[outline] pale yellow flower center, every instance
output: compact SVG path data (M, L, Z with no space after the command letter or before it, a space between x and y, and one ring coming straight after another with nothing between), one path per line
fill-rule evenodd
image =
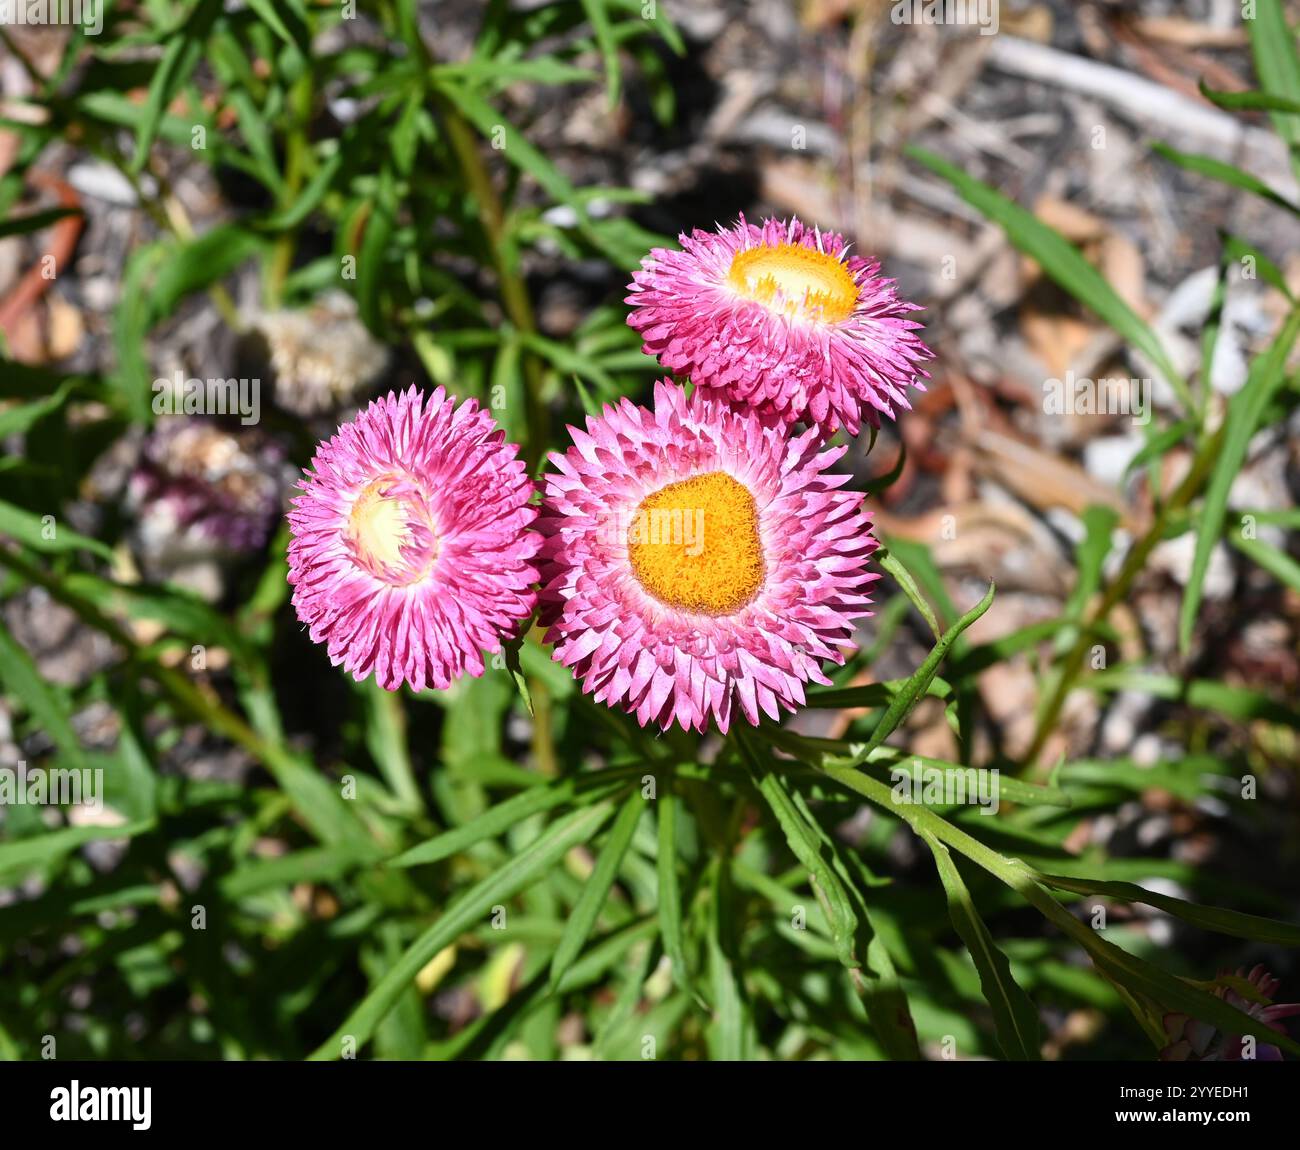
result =
M713 472L668 485L648 496L639 506L627 532L628 553L634 575L648 593L664 604L687 611L718 616L732 614L750 602L763 584L765 571L756 504L750 490L725 472Z
M389 476L370 482L358 496L349 514L345 536L357 561L379 579L393 586L404 586L421 581L428 573L437 557L439 547L430 512L422 490L410 480L399 476Z
M776 313L805 319L839 322L851 316L858 300L858 289L847 266L837 257L801 245L784 243L774 246L762 246L737 252L732 261L728 278L733 289L745 299L756 301Z

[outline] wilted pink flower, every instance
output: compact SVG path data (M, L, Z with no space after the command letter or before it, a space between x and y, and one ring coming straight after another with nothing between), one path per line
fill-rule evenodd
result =
M569 667L594 699L635 714L639 722L704 730L710 714L725 733L736 702L750 724L803 704L805 682L827 683L819 661L841 663L853 644L854 619L868 615L869 558L876 547L859 493L837 491L849 477L826 473L845 449L821 450L815 429L792 439L786 429L767 426L754 414L735 411L697 391L689 400L680 388L665 380L656 385L653 412L625 401L588 420L586 432L571 427L574 444L564 455L552 453L539 529L547 538L542 551L542 615L556 660Z
M878 262L851 255L841 235L806 228L800 221L768 219L759 227L742 219L733 228L679 236L683 251L653 249L629 286L630 324L642 334L645 351L698 386L711 389L739 408L750 407L772 422L816 424L827 436L842 426L856 436L864 420L877 427L881 413L892 418L897 408L908 409L907 386L923 389L918 364L932 357L908 314L920 308L897 298L894 281L880 277Z
M282 451L255 431L230 432L208 421L173 416L161 420L147 436L127 486L126 502L136 519L134 534L145 566L158 573L196 559L243 556L264 546L283 507L280 502Z
M529 528L537 513L528 503L533 490L516 449L472 398L459 405L440 388L427 398L413 388L376 401L319 447L288 517L292 533L288 554L293 605L314 642L325 642L330 659L362 681L373 671L381 687L446 688L458 674L483 674L483 651L496 652L534 608L538 536Z
M1161 1061L1241 1061L1246 1059L1247 1038L1236 1034L1223 1034L1214 1025L1180 1013L1168 1013L1163 1018L1164 1030L1170 1041L1159 1055ZM1244 1013L1263 1022L1272 1030L1285 1034L1280 1019L1300 1014L1300 1004L1276 1004L1271 1001L1279 986L1279 981L1268 973L1262 965L1256 965L1247 976L1241 969L1235 977L1247 981L1265 1002L1250 1000L1224 981L1212 993ZM1282 1055L1276 1046L1260 1042L1254 1049L1253 1058L1258 1060L1279 1061ZM1219 980L1226 979L1227 971L1220 971Z

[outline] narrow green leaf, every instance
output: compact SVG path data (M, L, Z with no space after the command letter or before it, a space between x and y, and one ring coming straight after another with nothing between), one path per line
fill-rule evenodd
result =
M550 988L554 991L563 976L578 958L594 927L620 869L646 804L639 790L634 790L621 807L599 856L595 867L569 917L559 944L553 956L550 971Z
M81 214L80 209L70 208L54 208L0 221L0 240L11 236L24 235L45 228L65 217Z
M48 553L87 550L110 562L113 560L113 551L101 541L80 534L60 524L53 515L40 516L0 500L0 535L5 535L35 550Z
M447 831L406 851L389 861L388 865L405 868L433 863L465 850L477 843L500 834L524 819L578 799L586 803L593 803L604 798L624 784L620 779L608 780L596 775L572 779L529 789L492 807L466 824Z
M40 728L56 745L71 768L78 769L84 766L84 755L80 741L72 727L70 712L55 690L42 677L27 652L21 648L6 627L0 622L0 679L14 696L23 702Z
M665 951L671 963L675 982L689 993L693 993L691 973L686 959L684 942L682 897L677 874L677 824L680 802L679 797L666 789L656 801L658 840L657 868L658 886L658 917Z
M617 105L619 96L620 74L617 43L614 38L609 16L605 8L604 0L582 0L582 6L591 24L604 64L609 107L613 108Z
M364 700L366 713L365 733L367 748L392 792L407 812L420 812L425 805L416 780L407 739L406 715L400 693L385 690L372 678L356 686Z
M710 907L707 946L709 982L713 1013L707 1032L711 1058L720 1061L747 1061L751 1056L754 1039L753 1021L735 960L730 929L735 920L728 867L721 863L714 868L715 881Z
M297 0L247 0L248 6L287 44L306 56L310 51L310 32L303 12Z
M1232 92L1210 89L1203 80L1199 80L1198 85L1200 93L1208 100L1220 107L1232 110L1256 110L1279 111L1293 114L1300 113L1300 100L1291 99L1272 93L1257 90L1237 91Z
M928 625L936 640L940 638L942 630L931 606L921 593L915 581L900 560L890 550L886 549L878 553L876 561L879 566L894 577L901 589Z
M949 649L962 633L987 611L993 600L996 586L991 582L988 590L979 603L959 619L938 641L920 667L895 696L861 752L855 758L855 762L865 762L870 754L902 723L920 698L924 695Z
M1244 722L1261 720L1300 730L1300 710L1272 698L1261 691L1208 680L1185 680L1174 675L1150 673L1121 666L1095 672L1080 680L1080 685L1099 691L1133 691L1180 703L1189 709L1215 712Z
M1156 142L1151 146L1155 152L1184 169L1250 193L1290 212L1300 214L1300 206L1292 202L1270 187L1257 177L1235 166L1206 155L1181 152L1162 142Z
M188 80L202 57L205 41L223 8L222 0L198 0L187 16L169 37L163 57L151 81L145 105L138 121L135 152L131 167L137 172L143 168L163 117L174 99Z
M954 185L963 198L1004 229L1013 244L1036 261L1054 282L1089 308L1126 340L1146 355L1176 391L1186 410L1193 411L1194 405L1186 383L1171 361L1155 333L1119 295L1092 265L1061 235L1001 193L964 173L953 164L930 152L909 146L908 154Z
M923 806L894 804L889 787L855 769L828 766L824 772L847 788L863 796L910 824L917 833L927 833L966 856L1019 894L1088 952L1098 970L1119 986L1213 1024L1228 1033L1253 1035L1294 1054L1300 1054L1300 1043L1273 1031L1264 1020L1244 1014L1228 1003L1115 946L1063 908L1023 864L999 854L957 826Z
M12 434L25 432L38 421L59 408L65 403L74 386L73 380L63 383L55 394L29 403L22 404L0 412L0 440Z
M1213 548L1223 522L1231 487L1244 461L1250 441L1258 427L1263 414L1283 381L1286 362L1300 332L1300 310L1293 310L1270 350L1253 360L1246 384L1230 401L1220 450L1207 488L1192 566L1180 611L1179 626L1179 647L1184 653L1189 649L1194 625L1201 601L1203 586Z
M0 874L49 865L71 851L91 842L112 839L128 839L153 829L155 823L150 820L116 826L86 826L66 827L31 837L0 843Z
M984 996L992 1011L999 1044L1006 1058L1015 1061L1036 1061L1041 1059L1039 1019L1036 1007L1012 976L1008 960L998 948L974 905L969 892L946 846L931 835L921 834L934 856L947 898L952 923L975 963Z
M1300 564L1287 553L1261 540L1254 538L1247 538L1236 532L1231 532L1228 537L1231 544L1252 561L1275 576L1281 582L1300 592Z
M1125 480L1152 461L1161 457L1172 448L1180 443L1195 430L1196 424L1194 420L1186 419L1175 422L1155 433L1132 458L1126 466L1124 473Z
M332 1060L343 1056L345 1039L352 1039L358 1050L366 1043L418 973L436 955L486 916L494 905L512 897L548 872L569 849L592 838L613 810L608 801L572 812L553 824L522 851L460 896L402 955L377 982L334 1033L311 1054L312 1060Z
M1291 103L1300 103L1300 59L1297 55L1294 37L1280 0L1257 0L1254 18L1243 21L1248 27L1256 72L1262 91ZM1300 142L1300 117L1286 111L1272 110L1270 114L1275 130L1285 142L1291 155L1293 170L1300 179L1300 159L1296 155Z
M1228 234L1223 236L1225 260L1232 260L1240 264L1246 259L1250 259L1258 276L1275 288L1293 304L1297 301L1279 266L1256 246L1237 236Z
M1036 878L1048 886L1085 895L1099 895L1127 902L1149 905L1201 928L1230 936L1283 946L1300 947L1300 926L1265 917L1208 906L1149 891L1135 883L1078 879L1059 875L1039 873Z
M781 777L759 758L753 741L774 729L762 727L753 733L741 732L738 740L756 785L773 812L794 855L809 873L809 881L829 928L837 957L848 973L856 991L863 996L873 1028L889 1056L899 1060L918 1060L920 1054L910 1008L886 948L871 924L867 904L839 852L839 846L815 818L802 794L790 792Z

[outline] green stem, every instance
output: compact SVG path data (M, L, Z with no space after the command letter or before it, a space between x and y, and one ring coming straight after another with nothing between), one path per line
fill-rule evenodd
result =
M31 583L42 587L54 599L70 609L86 624L101 632L126 651L129 663L147 666L149 673L177 707L241 747L265 766L283 787L285 781L284 774L295 770L298 764L287 750L257 734L252 727L213 696L201 690L183 674L147 658L134 638L117 622L86 601L66 591L58 580L9 549L0 547L0 563Z
M1044 774L1047 764L1037 763L1085 661L1090 647L1089 640L1117 605L1126 599L1134 581L1144 568L1151 553L1163 537L1172 516L1189 505L1205 484L1221 449L1225 427L1221 427L1205 440L1196 454L1186 476L1168 500L1159 505L1154 521L1148 530L1130 551L1119 573L1108 587L1105 594L1080 625L1079 634L1064 660L1051 695L1040 713L1025 761L1036 774Z
M435 97L449 142L460 166L469 192L477 206L479 221L497 277L503 310L515 329L524 336L536 335L537 328L532 305L525 282L506 253L507 222L504 209L481 155L478 138L472 127L450 101L440 95ZM543 376L542 365L526 345L521 353L525 382L525 409L528 433L524 453L530 474L534 474L546 448L549 432L549 418L542 396Z
M310 71L306 69L290 93L291 119L286 142L284 189L279 205L282 210L292 207L301 188L309 154L307 136L313 96ZM278 237L267 270L265 291L268 308L280 307L284 284L292 267L296 246L296 229L288 229Z

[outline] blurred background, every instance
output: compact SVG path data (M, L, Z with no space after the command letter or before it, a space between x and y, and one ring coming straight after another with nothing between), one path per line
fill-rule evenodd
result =
M30 1058L55 1034L61 1057L300 1057L325 1039L451 895L483 873L479 855L443 857L434 873L375 868L375 859L470 819L529 780L617 760L619 737L577 708L568 676L526 650L532 715L504 670L440 696L388 696L345 679L305 637L286 602L283 512L316 441L390 387L440 385L488 403L513 439L541 421L558 447L566 426L623 394L644 401L658 372L625 322L624 289L641 256L685 230L788 214L847 235L918 303L936 359L912 412L849 449L880 533L947 626L996 580L996 605L969 629L951 673L976 718L959 741L942 698L926 698L891 741L910 754L1009 769L1040 783L1058 763L1075 808L1021 825L998 846L1051 859L1053 873L1090 875L1295 922L1300 605L1294 513L1300 470L1293 380L1250 443L1229 492L1267 556L1219 538L1198 570L1195 522L1160 510L1198 457L1163 369L1021 251L994 212L908 148L921 147L1016 202L1095 268L1218 418L1279 332L1300 282L1291 117L1205 97L1261 87L1238 0L971 3L971 20L933 24L883 0L700 0L690 3L480 3L248 4L141 0L107 5L102 33L12 23L0 29L0 550L0 765L87 765L107 772L105 809L0 809L0 1055ZM702 1057L710 1041L689 996L669 993L652 948L639 978L612 966L572 995L510 1013L592 865L580 850L555 890L527 895L519 934L500 938L486 925L429 963L378 1033L385 1056L627 1057L638 1024L660 1035L662 1057ZM860 808L835 823L893 882L886 902L923 1050L932 1057L954 1033L964 1056L996 1056L919 841ZM1116 991L1011 896L978 888L996 933L1039 1008L1048 1057L1156 1057ZM844 1005L764 957L777 941L757 932L739 943L759 1049L768 1057L880 1057ZM1222 937L1098 893L1075 912L1105 911L1111 938L1194 981L1263 963L1299 999L1294 954L1270 943ZM910 676L934 640L910 602L885 580L861 659L836 680L845 689ZM177 383L244 380L244 414L185 413ZM1050 403L1060 383L1114 379L1141 413ZM865 712L852 707L803 711L790 725L810 737L855 738ZM1178 162L1156 145L1247 169L1281 204ZM612 929L654 904L653 861L626 875ZM1061 658L1096 621L1083 689L1061 690ZM331 796L355 780L366 841L337 825ZM1190 641L1179 648L1179 618L1190 582L1199 590Z

